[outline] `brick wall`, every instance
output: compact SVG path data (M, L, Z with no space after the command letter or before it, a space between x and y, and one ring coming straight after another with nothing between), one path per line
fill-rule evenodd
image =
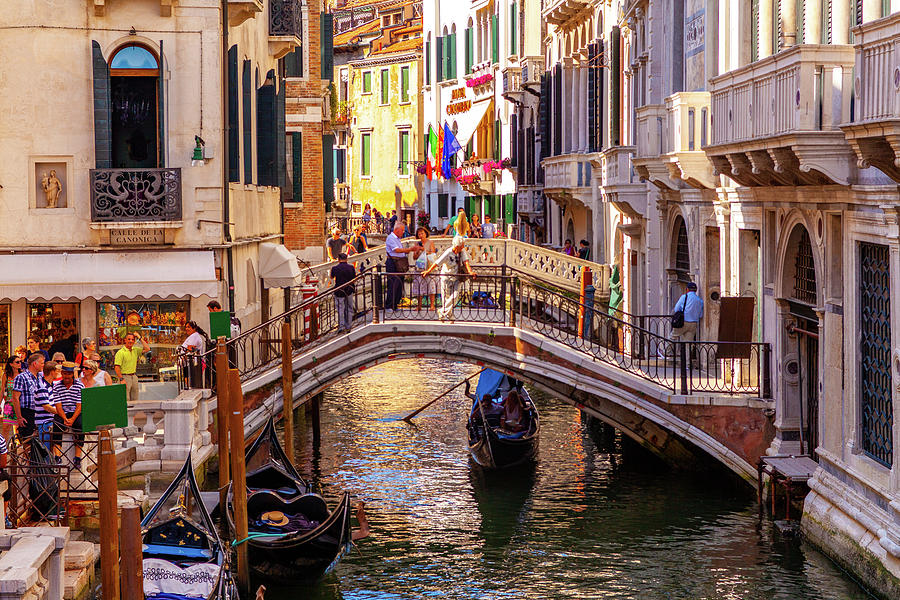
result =
M325 211L323 193L322 136L326 130L324 102L328 99L326 89L327 81L321 81L320 34L320 15L322 8L322 0L307 0L308 11L307 36L304 40L306 63L303 78L287 78L286 83L286 127L288 134L299 131L302 135L302 189L294 192L294 201L285 204L285 244L289 249L299 251L321 249L324 242L324 225ZM306 251L306 258L316 258Z

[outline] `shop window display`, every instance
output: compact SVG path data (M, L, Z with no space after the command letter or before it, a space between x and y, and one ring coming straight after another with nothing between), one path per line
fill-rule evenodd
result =
M107 303L98 303L98 349L104 369L112 372L116 350L124 346L124 339L127 333L138 332L150 349L149 353L144 354L138 364L137 373L142 380L161 381L175 379L176 350L185 337L182 328L188 320L189 302L123 302Z
M10 305L0 305L0 362L5 363L6 359L11 351L10 344L9 317Z
M78 304L72 303L29 303L27 307L28 325L28 336L34 335L38 337L40 348L52 354L58 351L63 352L69 360L73 360L78 344Z

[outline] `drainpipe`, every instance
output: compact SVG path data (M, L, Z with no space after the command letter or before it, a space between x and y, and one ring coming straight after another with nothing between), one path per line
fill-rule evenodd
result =
M222 87L223 127L222 161L223 201L223 231L224 241L227 247L225 251L228 294L228 308L231 313L235 312L233 259L231 242L230 217L229 163L230 165L229 145L230 128L229 124L228 55L229 44L228 29L228 0L221 0L222 30Z

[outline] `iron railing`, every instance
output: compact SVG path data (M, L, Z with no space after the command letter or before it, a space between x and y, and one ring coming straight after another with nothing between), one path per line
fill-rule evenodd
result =
M771 398L769 344L753 342L676 341L587 303L571 292L551 288L504 267L477 270L476 276L402 274L384 273L380 265L360 275L346 286L353 286L355 300L354 323L409 321L452 321L505 324L534 332L658 385L676 394L706 393L753 395ZM291 322L293 353L302 352L323 339L332 339L340 334L334 287L303 301L292 309L226 342L230 361L245 380L272 368L281 361L281 332L284 321ZM199 357L205 365L202 385L207 386L214 380L214 348ZM401 290L402 300L393 308L387 295L392 288ZM647 322L665 330L661 315ZM452 304L444 305L445 291L456 294Z
M269 29L270 36L290 36L302 38L302 17L301 8L299 0L270 0Z
M96 222L122 222L179 221L182 217L182 177L180 168L155 168L153 169L94 169L90 170L91 184L91 221Z

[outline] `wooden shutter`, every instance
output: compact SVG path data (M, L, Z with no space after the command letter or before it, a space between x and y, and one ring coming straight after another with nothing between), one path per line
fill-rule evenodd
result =
M243 148L244 184L252 184L252 126L251 122L252 116L251 83L251 61L244 59L242 70L242 112Z
M294 202L302 202L303 198L302 190L303 178L303 155L302 132L291 132L292 162L292 198Z
M510 141L511 145L510 154L510 161L513 166L518 166L518 150L517 146L518 142L518 121L517 114L514 113L510 115Z
M465 30L464 37L464 42L465 74L469 74L472 72L473 60L472 45L473 31L471 27L470 27Z
M620 85L621 63L620 40L620 29L616 26L611 27L610 44L610 63L609 67L610 79L610 138L609 142L611 146L620 146L621 125L620 108Z
M498 16L496 13L491 15L491 29L492 51L492 59L494 63L499 63L499 23Z
M264 186L276 186L275 161L275 146L274 131L276 118L275 109L275 88L274 83L269 85L263 85L256 92L257 98L256 131L257 167L257 184Z
M371 165L371 134L363 134L362 139L361 175L366 176L370 175Z
M401 102L407 102L409 99L409 90L410 68L407 66L402 66L401 69Z
M158 126L157 143L157 167L164 168L166 164L166 136L165 107L166 93L165 62L163 46L163 40L159 41L159 66L157 92L157 110L158 114L157 121Z
M563 92L562 85L563 73L561 64L557 64L554 68L553 79L553 110L552 114L553 126L553 155L558 156L562 154L562 102Z
M430 86L431 82L431 41L430 39L426 41L425 48L425 84Z
M518 15L517 4L515 1L510 4L510 55L517 55L517 35Z
M501 160L502 144L502 132L501 123L500 119L495 119L494 132L494 160Z
M92 41L93 95L94 128L95 146L95 169L107 169L112 168L111 113L110 80L109 67L103 55L101 47L97 41Z
M301 46L288 54L284 57L285 71L285 76L290 77L303 77L303 47Z
M321 43L320 47L321 55L321 79L326 80L333 80L333 74L334 57L333 46L333 14L323 12L320 16L320 37Z
M450 43L450 53L449 51L450 63L449 71L451 80L457 78L457 35L454 31L449 37Z
M239 130L238 77L238 61L237 46L233 45L228 52L228 126L229 162L229 182L240 182L240 146L239 142L240 134Z
M380 96L381 104L387 104L389 101L389 69L382 69L380 72Z
M331 211L334 198L334 165L333 154L334 136L331 134L326 134L322 136L322 154L323 176L323 198L326 213Z
M588 120L587 124L588 130L588 152L595 152L599 151L597 147L597 131L598 127L597 112L597 105L598 97L596 91L597 79L600 75L599 67L597 66L598 54L598 42L593 42L588 44L588 55L587 78L588 88L587 92L588 109L587 114Z
M541 91L539 101L539 128L541 139L541 144L540 159L548 158L551 141L551 131L550 127L551 121L551 91L552 75L546 72L541 74L540 85Z
M510 224L515 223L515 194L506 194L504 198L504 218L505 224Z
M280 85L280 89L275 99L275 122L274 126L275 148L275 161L276 179L275 184L280 188L283 198L286 187L286 126L285 103L286 95L285 82L281 78Z

